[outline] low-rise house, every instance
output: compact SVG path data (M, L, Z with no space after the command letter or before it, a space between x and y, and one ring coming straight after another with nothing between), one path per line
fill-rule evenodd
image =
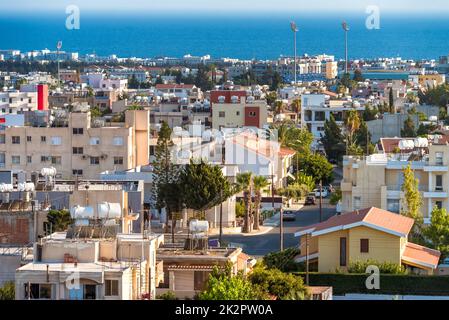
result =
M155 290L158 279L155 255L157 248L163 240L163 235L122 234L118 234L105 238L100 236L84 238L78 238L75 233L71 234L65 232L53 234L41 240L34 248L34 261L16 269L15 285L16 300L38 299L43 300L137 300L146 297L155 298ZM102 234L101 230L97 233L92 231L92 234ZM94 226L91 231L95 230Z
M334 272L338 270L347 272L352 263L371 260L381 263L390 263L404 266L413 273L424 274L433 274L438 265L441 252L409 242L408 237L414 223L413 219L378 208L372 207L333 217L324 222L302 228L295 233L295 237L300 237L301 253L295 260L302 263L307 260L317 268L318 272Z
M159 248L157 252L157 261L163 261L164 279L157 289L157 295L169 292L173 292L177 297L183 299L192 298L205 289L210 274L216 266L221 272L229 265L234 275L240 271L244 274L250 273L256 261L244 253L241 248L215 249L200 250L194 251L178 249L163 248Z

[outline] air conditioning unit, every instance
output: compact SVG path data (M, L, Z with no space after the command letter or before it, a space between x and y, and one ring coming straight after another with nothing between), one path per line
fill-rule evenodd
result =
M87 160L88 158L88 156L86 155L82 155L82 159L84 160Z

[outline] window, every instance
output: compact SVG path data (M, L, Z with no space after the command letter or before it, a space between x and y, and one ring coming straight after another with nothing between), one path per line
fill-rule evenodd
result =
M436 175L436 182L435 191L443 191L443 176L441 175Z
M155 146L151 145L150 148L150 156L154 156L155 154Z
M51 293L52 285L50 284L38 284L34 283L28 284L24 284L25 290L25 299L51 299L52 297Z
M123 165L123 157L114 157L114 165Z
M254 111L250 111L249 113L249 117L256 117L256 112Z
M387 199L387 210L391 212L398 213L400 212L400 200L398 199Z
M90 140L90 145L99 145L100 143L100 138L98 137L91 137Z
M43 163L48 161L48 157L46 156L41 156L41 162Z
M6 138L5 140L5 135L4 134L0 134L0 144L5 144Z
M74 154L78 154L82 155L83 153L83 147L73 147L72 149L72 153Z
M354 201L353 206L354 210L359 210L361 207L361 197L354 197Z
M73 128L72 131L73 134L76 135L82 135L84 132L83 128Z
M51 137L51 145L61 145L62 143L62 137L58 136L54 136L56 137Z
M74 169L73 171L72 169L72 174L75 176L82 176L83 174L83 170L78 169Z
M16 155L13 155L11 158L12 164L20 164L20 156Z
M225 112L224 111L220 111L219 114L219 118L225 118Z
M438 209L442 209L443 205L443 202L441 201L436 201L435 204L436 205Z
M119 281L117 280L105 280L105 296L118 296L118 285Z
M443 159L444 153L442 152L436 152L435 155L435 161L436 165L443 165Z
M90 157L90 164L93 165L99 165L100 161L100 158L98 157Z
M204 290L209 277L209 272L201 271L194 271L194 290L202 291Z
M27 163L32 163L32 156L27 156Z
M346 256L346 250L347 240L345 237L341 237L343 238L340 238L340 266L342 266L343 267L347 265Z
M320 132L324 132L325 128L324 130L324 127L320 126L321 127L317 127L317 131Z
M117 136L113 138L113 145L116 146L122 146L123 144L123 137L119 136Z
M31 136L27 136L27 142L32 142L32 137Z
M62 161L62 157L60 156L52 156L51 159L51 163L55 165L60 165Z
M363 253L369 253L369 239L360 239L360 252Z
M41 143L46 143L46 136L41 136Z
M20 136L12 136L12 144L20 144Z
M96 285L84 285L84 299L87 300L95 300L96 298Z
M240 115L240 111L236 111L236 115L239 116Z

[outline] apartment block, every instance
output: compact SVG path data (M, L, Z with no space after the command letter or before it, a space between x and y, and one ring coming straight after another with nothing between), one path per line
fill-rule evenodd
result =
M68 115L68 125L61 127L33 127L29 126L7 127L0 134L0 167L9 170L25 170L29 176L32 172L40 172L42 168L51 166L56 168L59 178L70 179L77 176L89 179L97 179L100 173L109 170L124 170L149 163L149 111L141 110L130 110L125 113L125 123L114 123L107 125L91 122L91 112L73 112Z
M212 109L212 125L214 129L220 129L224 127L236 128L237 127L254 127L261 128L267 124L268 113L266 101L255 100L253 97L244 98L244 97L239 98L236 96L231 96L231 103L225 103L225 96L220 96L218 99L219 103L214 103Z
M448 173L449 159L449 146L445 139L430 140L428 147L415 147L408 149L404 149L399 153L393 150L400 147L402 139L382 139L383 153L374 154L367 157L346 156L343 161L343 179L341 183L343 213L373 206L399 214L403 206L404 195L401 189L404 179L403 169L410 163L415 176L418 180L423 202L421 210L426 223L430 223L431 211L435 206L449 210L449 177ZM408 140L413 145L414 140ZM402 146L407 145L402 142Z

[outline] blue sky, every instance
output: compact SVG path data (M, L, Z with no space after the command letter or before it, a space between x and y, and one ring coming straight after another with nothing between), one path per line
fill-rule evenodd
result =
M449 13L449 4L447 0L430 0L426 1L418 0L125 0L13 0L2 0L0 4L0 12L11 11L27 13L39 11L63 11L67 5L74 4L79 6L81 10L90 11L115 11L119 10L153 12L167 11L172 12L189 12L208 11L217 13L227 11L232 12L243 10L247 13L254 12L318 12L341 11L364 12L368 5L378 5L382 13L394 13L445 12Z

